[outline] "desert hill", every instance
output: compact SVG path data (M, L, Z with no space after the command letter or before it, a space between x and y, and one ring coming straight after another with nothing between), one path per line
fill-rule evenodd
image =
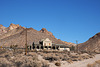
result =
M98 33L92 37L87 41L83 43L79 44L79 49L82 50L92 51L97 50L95 51L100 51L100 32Z
M23 47L24 47L24 46L26 42L25 37L26 39L25 33L26 35L26 28L19 25L12 24L11 23L9 27L7 27L7 28L2 25L0 25L0 45L4 46L17 45ZM62 41L59 39L55 38L55 36L53 36L53 34L45 29L46 28L43 28L39 31L36 30L32 28L27 28L27 41L28 45L34 44L33 43L33 42L37 43L42 39L49 38L53 43L58 44L62 44L69 45L63 41Z

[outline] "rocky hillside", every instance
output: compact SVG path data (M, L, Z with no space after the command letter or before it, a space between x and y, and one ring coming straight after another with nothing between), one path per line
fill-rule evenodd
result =
M79 49L82 50L95 51L93 50L98 51L100 51L100 33L98 33L92 37L87 41L83 43L79 44Z
M7 28L2 25L0 25L0 45L5 46L16 45L20 45L18 46L24 47L25 43L26 39L25 41L26 35L25 37L26 32L26 28L19 25L12 24L11 23L9 27L7 27ZM27 39L28 45L34 44L33 43L33 42L37 43L42 39L49 38L53 43L58 44L62 44L69 45L59 39L55 38L52 33L48 31L44 28L43 28L39 31L36 30L32 28L27 28Z

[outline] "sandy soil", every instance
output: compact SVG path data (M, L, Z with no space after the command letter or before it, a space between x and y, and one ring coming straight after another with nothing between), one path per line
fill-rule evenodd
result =
M97 56L96 54L94 58L87 59L82 61L73 62L72 64L68 64L68 63L62 65L61 67L87 67L87 64L89 64L93 63L98 60L100 60L100 54L97 54Z
M98 60L100 60L100 54L97 54L97 56L96 54L94 58L86 59L82 61L76 61L72 63L71 64L66 62L67 61L60 61L61 65L60 67L87 67L87 64L89 64L93 63ZM56 67L58 67L54 65L56 64L53 63L49 63L50 65L50 67ZM39 55L39 57L40 57L40 56ZM42 58L41 57L41 59L42 59Z

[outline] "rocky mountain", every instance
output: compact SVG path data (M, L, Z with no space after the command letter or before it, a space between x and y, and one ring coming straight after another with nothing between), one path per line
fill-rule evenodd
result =
M9 27L7 27L7 28L2 25L0 25L0 45L4 46L17 45L21 47L24 47L26 42L25 37L26 39L26 34L25 36L26 32L26 28L19 25L12 24L11 23ZM58 44L62 44L69 45L59 39L55 38L52 33L48 31L44 28L43 28L39 31L36 30L32 28L27 28L27 41L28 45L34 44L33 43L33 42L37 43L42 39L49 38L53 43Z
M6 29L7 28L2 25L0 25L0 35L1 35L7 32Z
M83 43L79 44L79 49L81 50L94 51L100 51L100 32L98 33L92 37L87 41Z

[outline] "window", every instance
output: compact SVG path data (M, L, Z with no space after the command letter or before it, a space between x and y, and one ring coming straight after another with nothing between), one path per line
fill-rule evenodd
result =
M46 43L44 43L44 46L46 46Z
M49 47L51 45L49 42Z

